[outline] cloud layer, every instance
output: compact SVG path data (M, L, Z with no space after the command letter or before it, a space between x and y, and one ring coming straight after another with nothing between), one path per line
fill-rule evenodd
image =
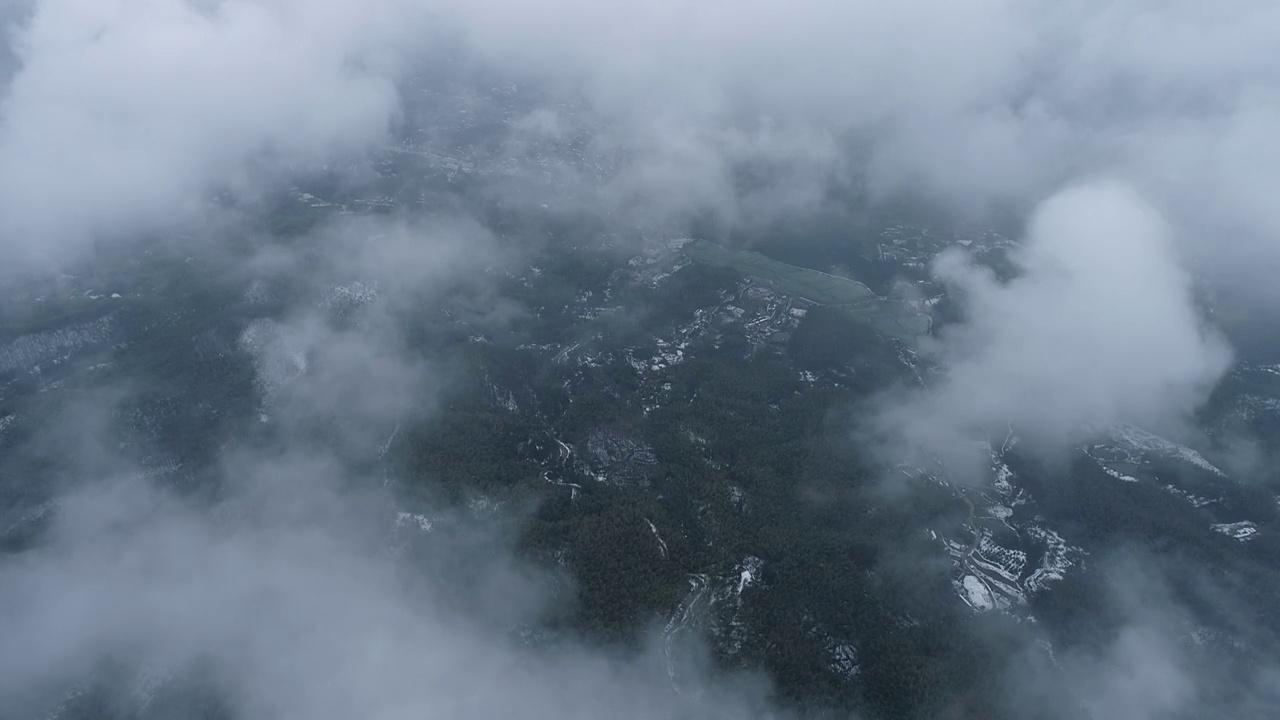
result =
M38 3L14 41L20 66L0 104L0 232L7 255L19 261L45 265L77 258L97 240L169 228L172 223L200 219L216 194L248 195L291 171L303 171L383 141L398 104L391 59L380 49L403 18L394 2L355 5L338 2L231 2L46 0Z
M1177 264L1165 222L1129 188L1113 183L1099 183L1069 189L1045 202L1035 214L1024 242L1011 253L1018 276L1003 282L988 269L972 265L962 252L946 252L936 261L935 274L958 294L967 316L961 323L945 328L930 349L943 363L941 378L933 387L886 396L880 420L899 444L939 455L964 454L969 441L1013 430L1043 447L1065 447L1093 432L1123 423L1178 430L1230 365L1231 354L1221 338L1207 327L1193 299L1190 276Z
M228 465L247 488L211 511L131 481L104 481L66 497L42 547L0 563L0 630L8 640L0 654L0 699L8 710L47 715L78 688L105 689L109 703L130 713L176 701L179 714L197 711L182 698L215 698L232 716L248 718L417 718L431 716L486 718L519 714L550 718L752 717L764 711L763 685L727 682L707 687L708 696L698 703L675 693L657 652L627 657L566 642L538 650L524 645L515 631L534 622L545 598L539 578L516 565L498 537L448 513L396 523L392 507L339 490L346 471L319 452L308 457L242 458Z
M1011 255L1018 275L1004 280L948 252L934 266L967 313L932 345L942 371L929 389L890 395L875 420L897 459L920 452L970 468L969 441L1014 427L1039 447L1056 449L1117 422L1176 429L1231 363L1226 343L1206 325L1188 269L1238 291L1243 307L1275 309L1280 258L1280 63L1275 61L1280 7L1268 0L1240 0L1224 8L1193 0L1127 2L779 0L623 2L619 0L32 0L0 10L12 41L0 57L0 248L8 270L63 268L122 241L227 219L223 209L319 169L360 164L387 142L405 106L405 79L428 67L534 86L543 101L502 128L504 149L584 133L590 160L610 160L608 170L556 169L563 206L674 229L705 213L746 225L808 212L831 200L831 186L858 188L873 202L908 193L978 218L995 208L1033 215L1023 244ZM765 690L714 681L700 704L674 694L656 656L624 657L575 644L530 651L502 632L538 615L542 588L497 539L484 535L476 573L408 580L404 561L383 554L393 497L348 492L387 430L428 405L435 379L399 333L397 313L435 289L501 263L507 252L476 217L340 221L307 236L294 248L257 253L248 272L380 281L381 304L344 326L312 308L246 329L240 341L256 360L280 442L269 450L225 449L217 476L231 488L212 512L151 488L83 473L86 488L66 497L45 544L0 564L0 700L38 707L77 679L119 662L207 678L243 717L547 716L744 717L763 711ZM1140 625L1104 658L1108 667L1137 668L1122 684L1075 667L1123 717L1139 717L1152 705L1134 689L1177 684L1185 676L1176 663L1145 663L1168 648ZM541 197L550 181L542 173L499 188L511 196ZM435 571L455 546L429 547L413 560ZM111 442L82 438L86 458L111 457ZM480 609L450 603L451 582L477 582L463 594ZM1184 700L1175 690L1157 696L1156 713ZM522 598L495 608L481 602L502 591ZM743 183L744 170L762 169L760 184ZM343 442L317 441L338 427Z
M21 68L8 86L0 115L0 232L11 252L58 259L64 245L84 249L90 237L134 231L156 221L187 217L215 192L234 191L297 167L324 163L381 142L397 108L396 82L411 59L433 49L547 91L542 117L593 128L597 149L630 150L632 160L609 188L654 217L711 207L731 218L752 216L760 201L822 184L850 161L874 196L910 191L974 213L997 204L1028 208L1068 184L1102 174L1133 184L1173 225L1175 239L1201 267L1261 279L1280 264L1280 219L1269 200L1280 190L1280 145L1269 131L1280 114L1280 70L1270 61L1280 15L1272 2L1247 0L1221 10L1188 0L1159 3L985 1L958 6L933 0L776 3L771 0L703 3L696 9L668 0L643 4L563 0L534 4L494 0L386 0L356 4L331 0L149 0L145 2L42 0L14 39ZM763 158L793 171L769 193L741 197L734 167ZM587 98L591 119L564 117L567 96ZM810 209L820 194L810 189L779 209ZM590 192L599 182L584 177L578 192Z

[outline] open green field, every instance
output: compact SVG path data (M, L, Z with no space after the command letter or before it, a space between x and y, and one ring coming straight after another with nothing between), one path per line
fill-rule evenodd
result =
M931 319L898 301L882 298L858 281L783 263L750 250L734 250L706 240L696 240L683 247L683 252L695 262L733 269L771 284L782 292L819 304L833 306L847 311L882 334L903 339L910 339L928 332Z
M685 246L682 250L694 261L716 266L728 267L772 283L785 292L819 304L840 306L852 305L874 301L878 298L868 287L857 281L790 265L773 260L757 252L745 250L733 250L705 240L697 240Z

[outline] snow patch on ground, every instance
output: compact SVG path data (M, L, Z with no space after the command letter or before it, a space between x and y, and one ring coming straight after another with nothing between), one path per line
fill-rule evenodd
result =
M681 691L681 666L684 659L677 651L682 637L696 630L701 621L704 606L708 606L709 576L700 573L688 575L689 590L679 604L662 631L663 652L670 681L677 692Z
M1016 599L1024 599L1021 592L1016 587L1019 579L1027 563L1027 554L1020 550L1006 548L996 543L989 534L984 532L970 559L977 566L1011 586L1005 593Z
M428 533L433 529L434 521L425 515L405 512L397 512L396 520L393 525L393 529L397 530L407 526L416 526L422 533Z
M763 560L754 556L747 556L743 560L739 567L739 574L736 592L740 595L744 589L751 586L759 579L763 564Z
M305 349L278 324L270 319L258 319L249 323L239 337L239 346L254 359L256 367L255 381L263 395L268 398L289 382L305 374L308 368L308 361Z
M1252 538L1258 531L1256 525L1250 521L1240 521L1242 522L1231 523L1215 524L1210 526L1212 530L1233 538L1241 542L1246 542Z
M400 429L400 423L397 422L391 434L383 444L379 446L377 457L382 460L389 452L397 436Z
M994 609L995 605L991 592L983 582L976 575L967 575L963 578L962 587L964 592L963 596L971 607L980 612L984 612Z
M728 490L729 498L730 503L736 508L740 510L744 508L746 500L744 491L739 486L730 486Z
M1177 458L1222 477L1227 475L1207 460L1198 452L1184 445L1170 441L1131 425L1123 425L1110 430L1110 436L1122 447L1143 453L1153 453Z
M995 504L986 508L987 515L992 518L999 519L1005 519L1013 515L1013 510L1010 508L999 504Z
M1099 466L1107 475L1124 482L1137 483L1138 479L1132 476L1121 473L1108 466L1104 461L1094 458Z
M647 518L644 519L653 534L659 545L660 554L663 559L667 559L669 556L668 546L661 536L657 528L653 522Z
M496 386L491 386L495 402L498 406L508 412L517 412L519 409L519 405L514 394L511 390L499 388Z
M1258 395L1246 394L1238 397L1234 400L1235 412L1248 420L1253 420L1265 415L1280 413L1280 399Z
M1063 580L1067 570L1077 564L1079 556L1083 554L1083 550L1069 545L1055 531L1035 526L1025 528L1028 535L1044 544L1045 549L1038 568L1025 580L1024 585L1030 593L1045 590L1050 582Z
M608 480L620 485L643 485L647 483L651 468L657 464L657 458L653 448L641 441L609 428L599 427L589 431L585 458L590 464L590 473L602 482Z
M657 353L653 355L649 362L652 370L657 371L672 366L680 364L684 361L684 343L673 345L664 340L657 340Z
M48 517L58 509L57 501L46 501L27 510L19 517L0 533L0 537L27 530L33 527Z
M76 352L88 346L102 343L108 340L115 325L113 315L108 315L89 322L20 336L0 348L0 372L10 372L22 370L38 370L40 364L52 361L63 362Z
M319 300L318 307L323 310L344 310L372 303L377 300L379 293L376 285L357 281L346 285L334 286Z
M1183 498L1189 502L1193 507L1200 508L1218 501L1216 499L1208 498L1192 494L1171 484L1167 484L1163 487L1166 491Z

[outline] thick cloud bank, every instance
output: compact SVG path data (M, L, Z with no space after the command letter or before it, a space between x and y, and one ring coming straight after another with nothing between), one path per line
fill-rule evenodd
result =
M966 440L1007 431L1008 425L1032 440L1058 447L1120 422L1174 430L1204 399L1230 363L1231 354L1219 337L1208 329L1194 302L1189 275L1175 262L1167 227L1153 209L1124 185L1101 183L1069 189L1045 202L1036 212L1025 241L1011 257L1021 274L1004 283L989 270L974 266L962 252L946 253L938 259L934 272L958 294L967 314L965 321L944 330L934 347L945 367L938 386L888 398L881 419L903 445L944 456L964 451Z
M959 5L931 0L778 3L773 0L701 3L695 10L680 2L452 0L215 0L41 0L13 36L18 66L0 108L0 236L9 252L59 260L98 236L185 216L215 193L239 188L298 166L327 162L381 141L395 113L402 58L443 46L446 58L481 63L505 76L588 101L593 118L568 117L563 97L548 96L540 127L594 127L596 149L632 152L632 164L608 186L654 216L711 207L731 218L756 219L762 205L802 211L813 206L831 173L854 173L874 197L909 190L977 213L995 203L1029 207L1072 182L1102 174L1128 181L1167 217L1199 266L1250 279L1252 295L1275 299L1266 278L1280 266L1280 219L1271 200L1280 192L1280 143L1271 131L1280 115L1280 64L1273 60L1280 10L1268 0L1245 0L1220 8L1192 0L1129 3L984 0ZM741 196L733 181L735 165L763 161L789 173L767 193ZM579 187L593 188L599 179L584 177Z
M382 141L398 105L389 59L380 52L404 14L392 3L227 2L193 3L182 0L47 0L39 2L15 39L19 68L0 106L0 234L6 254L18 262L47 263L73 259L97 239L155 229L171 222L198 219L214 194L244 195L291 169L304 169Z
M8 712L54 717L67 688L106 686L105 706L149 710L152 716L208 716L200 698L215 698L231 717L297 719L458 717L618 718L751 717L764 711L763 684L722 684L699 704L675 693L657 652L627 658L566 643L539 651L524 647L515 630L535 619L543 596L535 579L512 563L499 542L485 532L449 533L450 518L416 516L377 526L378 507L333 490L340 468L312 452L312 458L257 458L237 468L256 489L208 512L134 482L108 482L65 498L44 546L0 564L0 629L7 641L0 653L0 701ZM402 558L384 549L389 540L392 546L427 548Z
M909 190L974 210L992 203L1035 204L1070 183L1104 174L1133 184L1175 224L1196 230L1182 238L1200 250L1196 257L1240 269L1264 259L1273 270L1280 261L1280 220L1270 199L1280 190L1280 144L1269 130L1280 115L1280 63L1275 62L1274 39L1280 35L1280 8L1266 0L1244 0L1223 8L1191 0L1160 2L982 0L961 4L924 0L777 3L773 0L700 3L696 9L672 0L634 3L563 0L532 4L482 0L431 3L465 31L480 54L527 74L584 83L599 109L617 121L612 129L642 143L656 137L655 150L674 162L665 179L689 184L681 169L715 183L716 162L728 156L730 125L752 128L761 116L776 123L772 137L826 132L857 149L860 174L875 195Z

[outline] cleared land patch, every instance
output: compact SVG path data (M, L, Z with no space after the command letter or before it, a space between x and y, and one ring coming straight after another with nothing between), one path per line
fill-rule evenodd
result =
M928 332L931 322L929 316L915 310L902 301L883 298L858 281L780 262L753 251L731 249L709 241L697 240L684 246L683 251L693 261L720 267L727 267L769 283L782 292L822 305L832 306L848 312L860 321L869 324L879 333L902 339L910 339Z

